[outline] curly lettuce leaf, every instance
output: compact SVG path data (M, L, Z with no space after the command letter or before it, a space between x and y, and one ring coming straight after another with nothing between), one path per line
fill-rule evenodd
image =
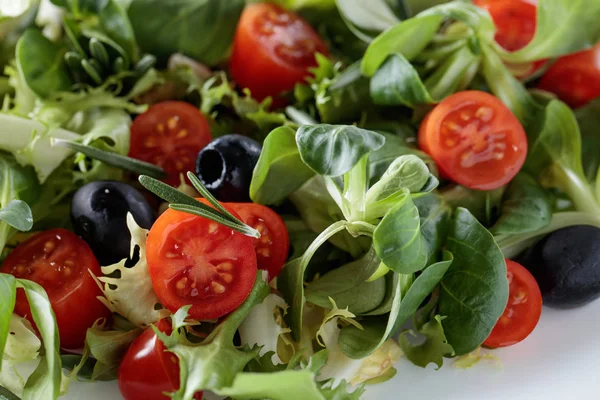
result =
M425 339L419 344L415 344L414 340L418 337L413 330L406 330L402 332L399 339L399 343L407 358L415 365L425 368L429 363L433 363L437 365L438 369L443 365L443 358L447 355L453 354L453 349L446 338L443 327L441 322L444 318L436 314L432 319L421 326L418 331Z
M131 247L130 258L139 260L133 266L129 266L128 260L123 260L113 265L102 267L103 276L96 278L103 283L101 287L105 297L98 297L111 311L121 315L138 327L146 327L168 315L168 311L159 307L160 301L154 291L148 269L146 254L146 239L148 231L138 226L132 215L128 212L127 219L127 225L131 235ZM116 271L120 271L120 277L112 277Z

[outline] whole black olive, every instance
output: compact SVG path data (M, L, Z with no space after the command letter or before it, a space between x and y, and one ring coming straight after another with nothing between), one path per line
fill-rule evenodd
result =
M228 202L249 202L249 189L253 171L261 152L261 145L254 140L238 134L229 134L216 139L204 148L198 155L196 167L196 173L198 177L206 187L218 200Z
M572 308L582 306L600 297L600 228L582 225L565 228L553 232L526 252L519 261L532 273L539 285L543 296L544 304L556 308Z
M125 183L109 181L96 181L82 187L74 195L71 207L71 216L74 232L85 240L93 251L101 265L110 265L129 257L131 236L126 223L126 216L129 211L138 225L149 230L156 218L155 213L142 194L136 189Z

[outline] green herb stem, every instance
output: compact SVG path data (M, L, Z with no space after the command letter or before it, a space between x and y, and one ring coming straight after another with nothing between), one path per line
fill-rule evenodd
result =
M562 183L561 188L564 192L568 194L578 211L589 213L600 217L600 206L594 192L588 183L582 179L582 177L570 170L556 167L552 169L552 173L558 175L558 181Z
M318 249L332 237L336 234L344 230L348 225L348 221L338 221L327 228L313 241L302 256L302 263L308 266L308 264Z

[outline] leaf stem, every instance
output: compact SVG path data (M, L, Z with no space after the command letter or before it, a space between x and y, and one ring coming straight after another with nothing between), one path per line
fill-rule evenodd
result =
M332 237L336 234L347 228L348 222L344 220L345 221L339 221L331 225L322 232L311 244L307 249L302 256L302 262L304 269L308 264L318 249Z

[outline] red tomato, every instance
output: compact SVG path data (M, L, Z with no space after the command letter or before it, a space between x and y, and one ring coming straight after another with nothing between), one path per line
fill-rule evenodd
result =
M519 264L510 260L506 260L507 268L507 276L509 284L509 296L508 303L504 312L493 329L490 335L482 345L495 348L510 346L523 340L532 332L539 322L542 310L542 296L538 285L535 279L528 270Z
M288 257L289 247L289 236L285 224L279 215L269 208L262 205L251 203L228 203L228 205L238 213L242 221L248 225L258 230L261 235L259 239L253 240L257 258L258 268L268 271L269 275L269 280L279 275Z
M207 145L211 140L210 128L204 115L195 107L188 103L179 101L167 101L153 105L144 113L136 117L131 127L131 138L129 156L147 162L160 166L168 173L165 182L173 186L178 186L180 182L180 174L195 170L195 162L199 151Z
M509 51L516 51L526 46L533 38L535 34L537 18L537 2L532 0L475 0L474 4L487 10L490 14L497 29L495 39L500 46ZM518 72L518 77L525 77L529 76L538 70L545 64L547 60L540 60L535 62L524 65L511 65L512 69Z
M169 209L158 218L149 233L147 241L147 259L154 290L164 306L173 312L186 305L192 305L189 313L191 318L202 320L216 319L231 312L241 305L250 293L255 281L257 270L257 262L252 239L231 229L202 217L175 211Z
M167 351L165 346L155 333L152 328L148 328L132 342L119 367L118 376L118 382L120 391L125 400L166 400L171 398L163 393L175 392L180 387L180 374L177 355ZM156 325L161 332L168 334L172 331L170 322L164 319L159 321ZM195 399L202 400L202 392L195 394Z
M552 65L544 75L540 81L539 88L555 93L561 99L574 108L580 107L585 105L594 99L600 97L600 41L591 49L583 51L562 57Z
M514 178L524 163L527 153L527 139L523 128L518 120L512 113L499 99L487 93L478 91L463 91L447 97L432 110L421 124L418 137L419 146L435 160L442 174L461 185L478 190L491 190L501 187Z
M60 344L63 349L77 350L83 347L87 330L97 319L110 317L111 313L96 297L103 294L90 274L90 272L97 276L102 276L100 266L90 248L81 238L64 229L53 229L39 234L20 244L4 261L1 268L2 272L14 275L15 277L34 281L43 287L47 293L56 317L60 338ZM16 314L27 318L33 323L25 293L19 288L15 309Z
M269 96L276 97L282 93L293 89L296 83L303 82L306 77L310 75L309 68L317 65L315 57L315 53L329 54L326 45L309 24L299 16L276 5L268 3L255 3L247 6L244 11L238 24L229 65L230 72L236 82L242 87L250 89L253 97L259 101Z

